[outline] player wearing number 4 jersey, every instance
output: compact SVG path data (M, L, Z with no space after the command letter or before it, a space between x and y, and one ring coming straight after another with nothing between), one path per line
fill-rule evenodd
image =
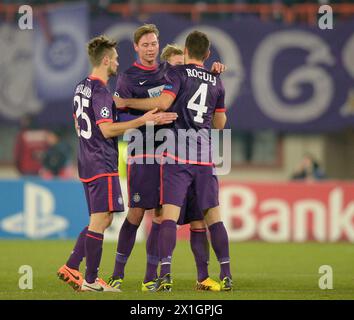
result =
M198 206L204 211L205 217L211 236L211 242L221 266L220 277L222 290L232 290L232 281L230 269L229 246L227 232L221 220L218 199L218 183L211 158L211 140L210 135L205 135L205 131L210 130L213 123L215 128L223 128L226 121L224 102L224 89L219 76L214 75L204 68L203 64L210 54L209 48L210 44L208 37L203 33L195 31L187 36L185 48L185 65L177 66L169 70L166 76L167 84L160 97L145 99L123 99L117 102L121 106L143 110L150 110L156 106L162 110L170 109L178 114L178 118L172 126L175 139L175 154L167 153L167 157L178 160L178 164L167 163L162 166L161 200L163 207L159 238L159 250L161 262L160 277L155 290L170 290L172 286L171 271L171 264L172 254L176 244L176 224L189 186L194 183ZM195 155L188 154L187 156L178 154L179 147L177 139L179 133L189 129L193 129L202 134L194 136L197 147ZM203 142L209 144L208 153L204 155L201 146ZM202 141L204 136L206 141Z
M194 185L192 184L189 188L183 207L182 207L179 219L177 223L179 225L190 224L190 240L191 248L193 252L197 269L197 273L196 290L215 291L220 291L221 287L218 282L209 277L208 269L209 259L209 242L207 238L207 228L204 219L203 211L199 209L194 192ZM184 52L182 48L175 44L169 44L162 51L161 56L161 60L166 61L172 66L184 64Z
M66 282L76 290L100 292L106 291L119 292L120 290L107 285L102 279L98 278L98 271L102 254L102 244L105 230L109 227L113 219L113 213L124 211L123 203L117 169L118 165L117 136L124 133L128 129L137 128L144 125L148 121L165 124L170 123L176 118L176 114L158 114L156 109L138 118L131 121L117 123L117 113L112 96L107 87L107 82L110 76L116 75L118 64L118 55L116 49L116 42L111 40L104 36L99 36L91 40L88 45L88 54L93 67L91 75L77 85L74 93L73 106L73 113L75 124L79 139L78 158L78 167L80 179L83 183L90 216L89 226L85 228L80 234L74 249L67 263L60 268L57 273L60 279ZM85 255L86 259L86 272L84 280L79 270L79 265Z
M130 142L127 150L133 149L129 155L127 172L128 180L128 213L119 234L114 270L108 282L114 287L121 288L125 273L125 267L133 249L138 228L147 209L154 208L154 212L152 224L146 243L146 254L147 260L145 276L142 285L142 291L150 291L156 282L159 259L157 241L160 228L160 175L160 165L154 159L157 147L161 142L155 141L154 136L147 131L139 129L143 138L144 148L135 148L135 137ZM159 32L155 25L149 24L139 27L134 34L134 46L138 59L131 67L119 75L114 99L125 98L143 98L160 96L166 82L164 75L170 66L167 62L158 64L157 59L159 48ZM207 241L205 228L196 227L194 223L191 232L191 247L198 265L198 280L203 280L208 278L207 268L209 251L205 245ZM187 198L183 211L195 214L189 221L193 221L200 212L195 208L192 190L189 194L193 199ZM131 118L142 115L145 111L127 109L119 115ZM219 63L213 63L212 71L219 72L223 71L224 66ZM180 219L184 221L182 212ZM208 289L211 281L207 281ZM143 159L143 163L139 162Z

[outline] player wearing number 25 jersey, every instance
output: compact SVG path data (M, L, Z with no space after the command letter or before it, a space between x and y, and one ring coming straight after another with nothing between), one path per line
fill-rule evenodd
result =
M107 285L103 280L98 278L98 270L102 254L102 244L105 230L111 224L113 217L112 213L124 210L117 169L117 139L107 124L113 124L116 120L116 112L111 94L106 86L109 77L116 74L118 65L118 55L115 48L116 42L100 35L90 41L87 48L92 67L92 74L77 85L74 92L73 105L73 114L79 142L78 153L78 165L79 177L83 184L89 211L90 219L89 226L82 230L67 263L60 268L57 273L60 278L78 291L95 291L100 292L107 291L116 292L120 291ZM84 257L86 257L86 273L84 279L79 271L79 266Z
M78 152L78 168L80 180L85 183L85 192L88 193L89 183L100 178L106 177L105 180L109 179L106 191L100 189L101 193L96 195L101 198L106 194L108 201L96 201L93 203L88 203L91 208L90 212L120 211L124 211L122 199L120 190L116 190L114 198L113 195L113 190L108 190L114 186L120 189L118 184L112 184L112 179L118 176L118 156L117 137L106 139L103 135L98 125L105 122L117 122L117 113L112 96L103 80L90 76L77 85L73 104L74 116L78 124L79 145Z
M103 80L90 76L78 84L76 88L73 106L74 112L74 116L77 120L79 128L78 168L80 181L84 182L85 192L89 208L89 212L119 212L124 211L123 201L120 186L118 179L118 141L117 137L113 137L106 139L101 132L99 124L106 122L117 122L117 113L112 96Z
M78 162L79 177L83 183L90 216L89 226L83 229L80 235L67 263L60 268L57 273L60 279L72 286L75 290L101 292L105 291L120 292L119 288L114 288L106 284L102 279L98 278L98 271L102 254L102 244L105 230L109 227L112 222L114 212L119 212L124 210L117 169L117 136L124 133L128 129L138 128L149 121L160 122L162 116L156 114L156 110L146 113L141 117L127 122L117 122L117 116L113 98L107 87L107 82L110 76L116 75L118 66L118 54L115 48L116 42L111 40L104 36L99 36L90 41L87 48L92 68L91 76L86 78L76 86L73 101L73 112L75 124L79 139ZM86 272L84 280L79 270L79 266L84 256L86 260Z

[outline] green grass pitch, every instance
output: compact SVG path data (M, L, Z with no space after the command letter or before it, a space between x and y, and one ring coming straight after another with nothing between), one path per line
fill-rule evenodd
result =
M257 242L231 243L230 247L232 272L234 281L234 290L230 292L202 292L194 290L196 271L192 254L188 242L182 241L178 242L175 250L172 267L174 283L173 292L169 293L141 293L140 287L145 271L145 243L137 243L128 262L123 287L124 292L116 294L110 293L78 293L57 278L56 271L65 262L74 245L74 241L55 240L37 241L0 240L0 277L1 281L0 290L0 300L7 299L40 299L61 300L82 299L159 300L163 299L186 300L192 299L207 300L278 299L343 299L352 300L354 296L354 245L347 243L330 244L310 243L299 244L289 243L277 244ZM116 243L105 243L100 271L100 275L106 281L113 269ZM21 265L30 265L33 270L33 290L19 290L19 280L22 275L18 272ZM333 272L333 289L321 290L319 286L319 280L322 275L318 272L321 265L331 265ZM218 278L219 267L214 254L211 249L210 274L214 279ZM83 264L81 270L85 270Z

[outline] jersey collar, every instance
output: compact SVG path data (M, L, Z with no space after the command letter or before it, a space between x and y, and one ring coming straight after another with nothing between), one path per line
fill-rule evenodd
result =
M102 84L106 86L107 85L107 81L105 81L102 79L101 78L90 75L87 77L91 80L97 80L101 82Z
M192 64L199 67L204 68L204 65L203 64L191 63Z
M147 67L141 64L137 61L135 61L133 65L134 66L139 68L143 70L150 71L156 70L158 66L158 64L155 64L155 65L151 67Z

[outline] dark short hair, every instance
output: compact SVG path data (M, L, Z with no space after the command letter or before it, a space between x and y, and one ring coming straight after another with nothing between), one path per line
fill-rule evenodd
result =
M111 39L104 35L100 35L91 39L88 43L87 48L89 58L91 63L94 67L99 66L102 61L103 57L107 54L111 54L112 49L116 48L117 42Z
M210 46L210 42L206 34L202 32L195 30L188 35L185 44L186 49L187 47L189 57L194 58L200 60L205 60L207 56Z

